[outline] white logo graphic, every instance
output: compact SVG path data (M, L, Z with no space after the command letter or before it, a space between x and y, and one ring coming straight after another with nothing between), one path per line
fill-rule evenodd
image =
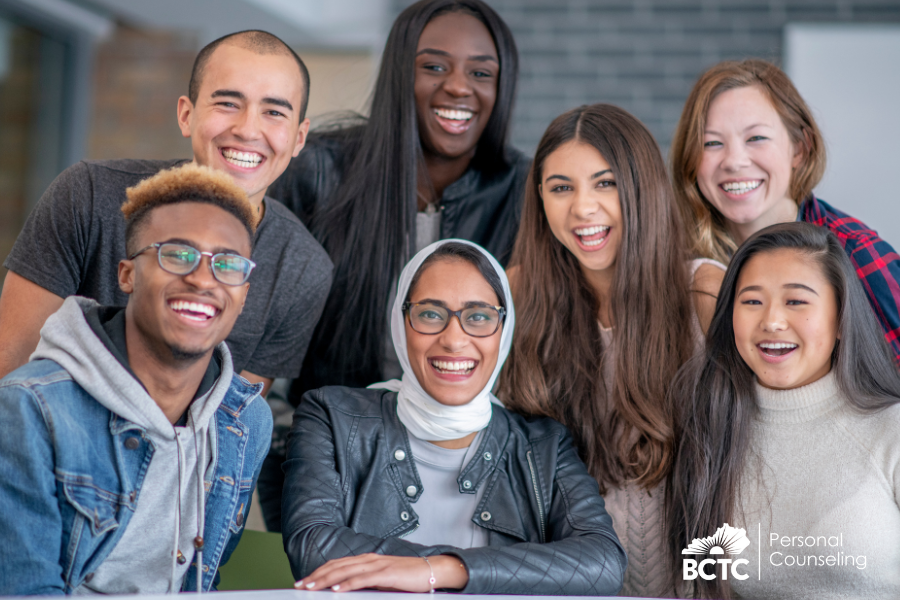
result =
M723 565L721 570L723 580L728 580L729 564L732 577L739 580L747 579L748 575L737 571L738 565L746 565L750 562L745 559L738 559L724 558L724 555L738 555L751 543L746 535L745 529L732 527L726 523L716 531L714 535L700 539L694 539L681 554L722 555L719 559L709 558L699 561L689 558L683 559L683 580L695 580L698 575L705 580L714 580L716 576L715 564ZM704 569L708 566L712 566L713 570L709 573Z
M700 539L695 538L681 554L708 554L712 555L721 554L728 554L733 555L740 554L750 543L744 528L736 529L726 523L720 528L716 530L715 535Z

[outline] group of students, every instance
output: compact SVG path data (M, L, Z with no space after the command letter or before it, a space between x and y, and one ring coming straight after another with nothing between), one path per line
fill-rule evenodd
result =
M531 161L506 143L519 60L512 33L482 0L420 0L397 17L387 42L368 118L338 120L311 134L304 115L310 80L301 59L273 35L251 30L216 40L198 54L187 95L178 100L178 123L193 145L194 161L83 161L60 175L29 218L8 260L0 311L0 594L120 593L215 589L218 571L240 539L257 479L267 525L280 532L299 589L345 591L367 588L509 594L788 598L893 597L900 593L900 547L888 541L900 530L900 372L900 257L875 232L811 194L826 168L824 143L808 107L783 71L761 59L721 63L703 73L689 96L672 145L670 172L648 129L625 110L604 103L574 108L551 122ZM757 576L686 577L684 553L725 526L745 529L745 542L727 554L761 557ZM261 399L275 378L292 378L290 434L272 438L272 413ZM841 547L790 546L792 562L766 560L779 538L840 539ZM689 556L719 560L723 547L707 547Z

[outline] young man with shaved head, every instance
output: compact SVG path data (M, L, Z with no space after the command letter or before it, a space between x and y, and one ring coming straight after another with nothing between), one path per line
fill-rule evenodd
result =
M330 288L332 265L326 253L296 217L280 203L265 196L268 187L304 146L309 123L305 116L309 85L308 71L300 58L276 36L258 30L227 35L203 48L196 59L187 96L178 99L177 121L183 135L191 139L194 162L227 173L246 193L260 220L253 242L254 269L244 310L227 339L235 370L251 381L264 383L266 391L275 377L296 377ZM118 263L125 255L125 222L119 209L128 188L164 169L189 162L185 159L82 161L63 172L50 186L30 216L4 265L9 269L0 298L0 378L25 363L37 345L44 322L71 295L87 296L107 306L123 306L128 298L118 285Z
M259 215L243 190L227 175L199 165L188 164L161 172L128 191L128 200L122 207L127 257L117 264L117 286L127 299L126 308L103 306L86 297L70 296L46 322L32 360L0 381L0 596L30 595L164 593L215 588L218 567L225 563L241 537L252 493L271 438L272 414L259 394L263 384L251 384L236 375L225 340L248 301L251 275L259 266L249 259Z

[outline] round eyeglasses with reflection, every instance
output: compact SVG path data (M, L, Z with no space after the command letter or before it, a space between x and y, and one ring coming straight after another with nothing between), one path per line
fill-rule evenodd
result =
M196 270L204 256L209 257L209 265L214 278L221 283L231 286L237 286L245 284L256 264L249 259L233 253L220 253L202 252L186 244L172 243L154 243L132 254L128 259L131 260L150 249L156 249L157 253L159 266L164 270L175 275L187 275Z
M457 311L453 311L444 306L429 302L407 302L402 305L402 310L407 316L411 327L416 332L427 335L436 335L446 330L453 316L457 318L463 331L473 337L488 337L496 333L504 319L506 312L504 307L481 304L475 304Z

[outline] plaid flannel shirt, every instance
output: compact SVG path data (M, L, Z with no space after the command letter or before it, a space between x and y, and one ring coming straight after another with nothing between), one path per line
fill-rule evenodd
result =
M895 355L895 359L900 363L900 281L900 257L890 244L880 238L876 232L860 221L837 210L828 204L812 196L801 205L797 219L829 229L837 236L855 269L877 318L885 333L885 337Z

